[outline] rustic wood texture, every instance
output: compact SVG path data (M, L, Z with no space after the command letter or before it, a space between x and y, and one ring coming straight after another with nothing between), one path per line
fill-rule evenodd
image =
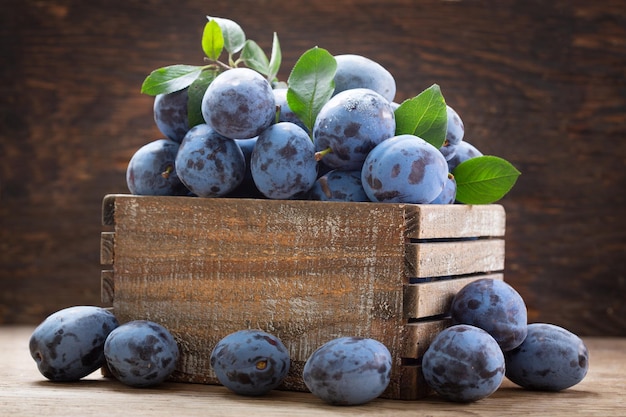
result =
M584 338L590 354L590 368L588 374L580 384L559 393L528 391L521 389L506 379L498 390L488 398L469 404L448 403L434 395L416 402L378 399L362 406L340 407L327 405L309 393L276 390L262 397L244 397L233 394L224 387L198 384L166 383L154 388L139 389L125 386L111 378L103 378L98 371L77 383L50 383L41 376L27 350L28 339L34 328L30 326L8 327L0 327L0 368L3 372L0 381L0 410L3 416L46 417L114 417L123 416L150 417L256 416L263 417L290 416L388 416L399 417L420 415L438 417L470 416L499 417L504 415L517 416L535 416L570 417L574 415L606 417L623 416L626 408L626 386L623 382L626 371L626 338Z
M126 192L124 169L133 152L143 144L161 136L152 122L152 98L138 93L142 80L152 69L174 63L202 64L200 37L206 14L228 17L240 22L249 36L269 51L272 31L278 32L283 50L283 80L300 54L315 44L336 53L360 53L384 64L397 78L399 100L412 96L435 82L465 122L467 139L485 152L509 159L523 173L513 191L501 202L507 213L505 279L518 289L528 304L530 321L553 321L583 335L626 335L626 229L624 225L626 140L626 3L620 0L493 1L313 0L305 2L216 0L212 1L110 0L5 0L0 3L0 76L3 80L0 125L0 323L37 323L50 313L72 304L99 304L100 203L105 194Z
M462 254L431 262L413 262L415 246L443 245L473 229L478 237L501 233L504 229L490 226L503 224L504 213L500 205L486 205L477 210L469 206L438 206L439 216L433 216L433 207L399 204L345 203L109 195L103 199L103 224L114 227L114 232L102 232L102 261L113 269L103 274L103 298L112 299L113 311L121 322L140 319L157 321L171 331L181 348L181 358L174 377L177 381L218 383L209 363L212 348L226 335L245 328L262 329L280 338L289 350L292 366L281 388L291 390L307 390L301 378L302 367L311 354L324 343L339 336L371 337L383 343L391 352L394 364L385 397L406 400L419 398L427 392L426 387L406 384L417 382L419 368L404 369L405 351L414 356L404 337L423 346L431 340L433 327L443 328L454 288L480 277L492 277L491 272L502 269L502 263L482 262L493 248L482 244L491 240L472 238L464 241ZM419 267L425 268L432 282L410 284L412 277L423 277ZM411 243L411 236L437 237L437 242ZM443 226L437 219L453 216L466 219ZM410 320L430 318L431 322L423 325L427 332Z

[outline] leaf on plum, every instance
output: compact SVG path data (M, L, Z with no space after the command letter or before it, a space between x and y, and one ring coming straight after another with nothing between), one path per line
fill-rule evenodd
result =
M230 19L207 16L208 21L215 21L220 27L223 38L223 45L227 52L232 55L240 51L244 47L246 39L245 33L239 24Z
M316 118L321 108L332 96L335 87L334 80L337 65L335 59L327 50L315 47L305 52L298 60L294 66L289 76L288 81L287 102L290 108L311 132Z
M241 54L241 57L244 63L250 68L266 76L269 74L269 61L266 55L262 49L255 41L251 40L247 40Z
M205 24L201 42L203 51L208 58L213 61L217 60L223 51L225 42L222 31L218 23L214 20L211 20Z
M465 204L491 204L503 198L512 188L521 174L511 163L499 157L487 155L472 158L463 162L456 167L452 173L454 175L457 185L457 193L456 200Z
M216 70L204 70L191 84L188 88L188 99L187 103L188 113L188 124L190 128L199 124L206 123L202 115L201 106L203 97L206 90L210 83L214 80L218 73Z
M396 135L407 134L418 136L439 149L444 144L447 128L447 121L446 104L438 84L434 84L413 98L405 101L395 110L396 126Z
M161 94L169 94L183 89L187 87L199 76L202 71L203 67L190 65L178 64L160 68L153 71L147 76L142 85L141 90L142 93L154 96Z
M280 45L278 37L276 32L274 32L273 37L272 49L270 58L269 67L268 79L271 81L275 79L280 69L282 62L282 54Z

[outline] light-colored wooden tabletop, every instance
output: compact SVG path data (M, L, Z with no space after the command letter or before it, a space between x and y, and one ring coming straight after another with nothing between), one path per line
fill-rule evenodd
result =
M576 386L558 393L534 392L523 390L505 379L499 390L489 397L471 404L457 404L444 401L435 396L416 401L385 400L377 399L363 406L341 407L327 405L308 393L275 391L265 396L252 398L235 395L223 387L180 383L166 383L156 388L147 389L129 388L112 379L102 377L99 371L76 383L53 383L46 380L39 372L29 353L28 340L34 328L26 326L0 327L0 416L72 417L113 416L247 416L381 415L386 416L582 416L626 416L626 339L594 338L584 339L590 353L590 367L586 378Z

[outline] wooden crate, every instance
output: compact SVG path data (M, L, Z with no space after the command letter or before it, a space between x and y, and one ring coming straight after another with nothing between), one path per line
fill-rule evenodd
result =
M125 195L107 195L103 201L103 223L107 229L102 234L101 263L110 269L102 271L102 301L110 305L121 322L136 319L149 319L165 325L179 342L182 357L172 379L176 381L213 384L218 383L210 367L210 353L217 342L229 333L246 328L262 329L280 338L289 349L292 360L290 372L280 389L306 391L301 375L305 361L316 348L333 338L349 335L371 337L385 344L392 354L394 363L390 385L382 397L408 400L421 398L428 393L420 372L420 358L435 334L450 324L446 315L453 295L465 284L481 277L503 279L505 214L501 205L427 205L176 197L152 197Z

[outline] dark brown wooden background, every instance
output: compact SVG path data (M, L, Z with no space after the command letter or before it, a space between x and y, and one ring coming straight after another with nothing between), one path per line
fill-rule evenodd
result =
M139 146L160 136L151 118L152 98L139 93L142 80L153 68L176 63L201 64L200 38L206 15L228 17L240 23L249 36L269 52L273 31L278 33L283 50L282 80L303 51L318 45L334 53L358 53L379 61L396 76L399 100L410 98L435 82L439 84L447 100L464 118L468 140L484 151L508 159L523 173L513 191L501 201L507 212L506 279L525 297L531 321L549 321L583 335L626 335L626 231L624 226L626 178L626 2L619 0L498 1L316 0L306 2L198 0L161 1L155 0L3 0L0 5L0 76L0 323L37 323L53 311L73 304L99 304L100 291L99 252L101 201L105 193L127 193L124 174L127 161Z

